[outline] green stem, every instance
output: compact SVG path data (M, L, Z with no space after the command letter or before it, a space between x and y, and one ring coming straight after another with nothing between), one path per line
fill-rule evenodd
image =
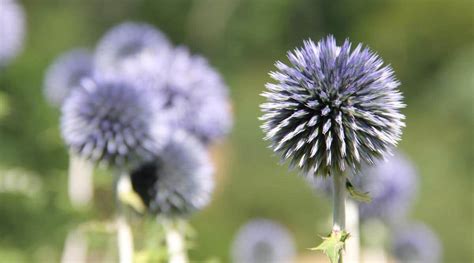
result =
M345 176L341 174L332 174L333 180L333 226L332 231L336 233L340 232L345 231L345 208L346 190L345 186L346 180ZM342 263L343 261L343 257L341 252L341 256L339 258L339 262Z

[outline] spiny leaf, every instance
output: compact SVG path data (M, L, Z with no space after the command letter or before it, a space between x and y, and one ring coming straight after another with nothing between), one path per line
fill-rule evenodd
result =
M327 237L322 237L323 241L321 244L314 248L311 248L311 250L320 250L329 257L331 263L338 263L341 256L342 251L344 248L345 240L349 237L349 233L348 233L344 231L334 231Z
M368 192L362 192L356 189L348 179L346 179L346 188L352 198L357 201L363 202L370 203L372 200Z

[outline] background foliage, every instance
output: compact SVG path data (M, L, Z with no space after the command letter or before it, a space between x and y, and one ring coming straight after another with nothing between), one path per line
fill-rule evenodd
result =
M469 0L356 1L348 0L181 0L95 1L23 0L29 23L24 52L6 68L0 71L0 179L13 168L40 180L37 191L0 191L0 258L9 262L58 260L68 228L84 220L106 218L113 213L112 176L101 170L96 176L95 206L79 211L70 207L66 193L67 152L60 139L58 128L59 113L45 102L42 95L42 83L45 69L57 55L72 48L82 46L93 48L97 40L109 27L126 20L145 21L158 27L167 34L174 43L190 46L193 51L207 55L211 63L221 71L231 88L235 115L235 126L232 135L213 152L218 166L218 186L211 206L191 219L198 234L191 258L206 259L214 256L228 263L229 249L233 236L240 225L250 218L259 217L273 218L287 226L294 233L300 253L308 253L307 248L315 244L317 234L326 229L329 208L326 199L315 197L307 185L292 172L281 166L261 138L258 105L264 100L259 95L276 59L284 59L286 51L302 44L302 40L309 38L316 40L333 33L340 42L348 36L353 42L364 42L391 64L402 83L401 88L406 98L407 123L400 149L415 162L420 175L421 189L411 217L429 223L443 240L445 262L471 262L473 258L473 203L474 53L474 2Z

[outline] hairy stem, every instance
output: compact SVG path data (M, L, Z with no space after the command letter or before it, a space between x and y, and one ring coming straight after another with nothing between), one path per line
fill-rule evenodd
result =
M345 208L346 190L345 186L346 180L345 176L339 174L335 174L331 177L333 177L333 225L332 232L340 232L345 231ZM343 257L342 252L338 262L343 263Z

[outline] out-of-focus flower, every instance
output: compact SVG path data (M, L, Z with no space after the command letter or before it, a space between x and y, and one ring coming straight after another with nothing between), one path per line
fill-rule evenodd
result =
M26 27L25 16L23 9L15 0L0 0L0 38L1 42L0 47L0 67L7 64L19 53L23 46L23 42L25 34Z
M394 255L400 262L419 263L423 263L428 262L433 263L442 262L442 246L441 242L435 233L427 226L421 223L416 223L404 227L404 228L394 231L394 235L392 243L392 250Z
M289 263L293 262L295 254L295 249L293 240L291 235L285 227L273 221L265 219L255 219L246 224L239 230L232 247L232 257L234 263Z
M93 58L91 53L85 49L75 49L59 56L47 70L44 82L44 94L48 101L54 106L59 107L67 97L73 89L80 85L81 80L86 77L91 77L93 73Z
M133 188L141 197L151 214L169 217L179 217L188 215L205 207L210 202L214 184L213 177L213 168L206 150L198 140L182 131L177 131L172 137L170 141L162 152L154 161L143 164L131 173L131 179Z
M261 118L265 123L261 126L266 134L265 139L270 141L272 150L281 154L283 160L291 159L290 165L301 168L304 174L311 174L327 176L333 173L342 173L349 167L358 169L361 163L373 163L376 159L384 157L400 139L404 116L399 112L404 106L401 93L397 88L400 84L395 78L391 66L383 66L383 61L374 53L360 44L351 52L351 44L347 39L340 48L333 37L329 36L315 45L311 40L304 42L304 47L287 53L291 66L276 62L277 71L270 74L277 84L266 84L267 91L262 94L268 101L260 106L265 114Z
M146 90L136 88L132 83L118 80L113 81L96 78L83 80L80 87L74 89L64 103L62 108L61 129L62 135L67 145L75 154L95 162L102 162L121 167L125 165L133 165L137 163L153 159L165 146L169 138L169 131L168 127L161 117L160 112L156 110L157 102Z
M200 56L191 55L187 49L182 47L177 47L174 51L165 74L165 80L157 88L160 97L166 98L165 109L172 122L175 126L183 129L201 139L206 144L222 137L230 131L232 124L232 119L229 98L228 89L218 72L209 65L207 60Z
M360 203L360 211L361 219L372 218L380 218L387 222L393 223L404 217L412 206L417 189L418 180L416 172L411 162L400 154L396 154L385 161L380 161L374 166L366 166L361 173L353 177L353 184L364 192L368 192L373 200L369 203Z
M362 220L373 219L373 218L380 219L388 223L395 223L406 215L413 202L417 189L417 175L412 163L399 153L385 160L376 161L375 166L363 165L361 171L356 174L350 174L349 178L354 186L362 192L368 192L372 200L370 203L359 203L360 215ZM321 191L330 196L332 192L332 181L324 178L316 178L311 182L317 191Z
M125 22L114 27L107 32L99 42L96 49L95 59L97 71L108 76L121 75L129 75L136 78L161 73L163 68L167 66L169 56L171 49L171 44L165 35L149 24L132 22ZM154 81L160 80L157 77Z
M14 168L12 169L0 170L0 193L19 193L24 194L30 197L34 197L36 195L40 192L42 188L42 184L41 177L33 172L29 171L19 168Z

